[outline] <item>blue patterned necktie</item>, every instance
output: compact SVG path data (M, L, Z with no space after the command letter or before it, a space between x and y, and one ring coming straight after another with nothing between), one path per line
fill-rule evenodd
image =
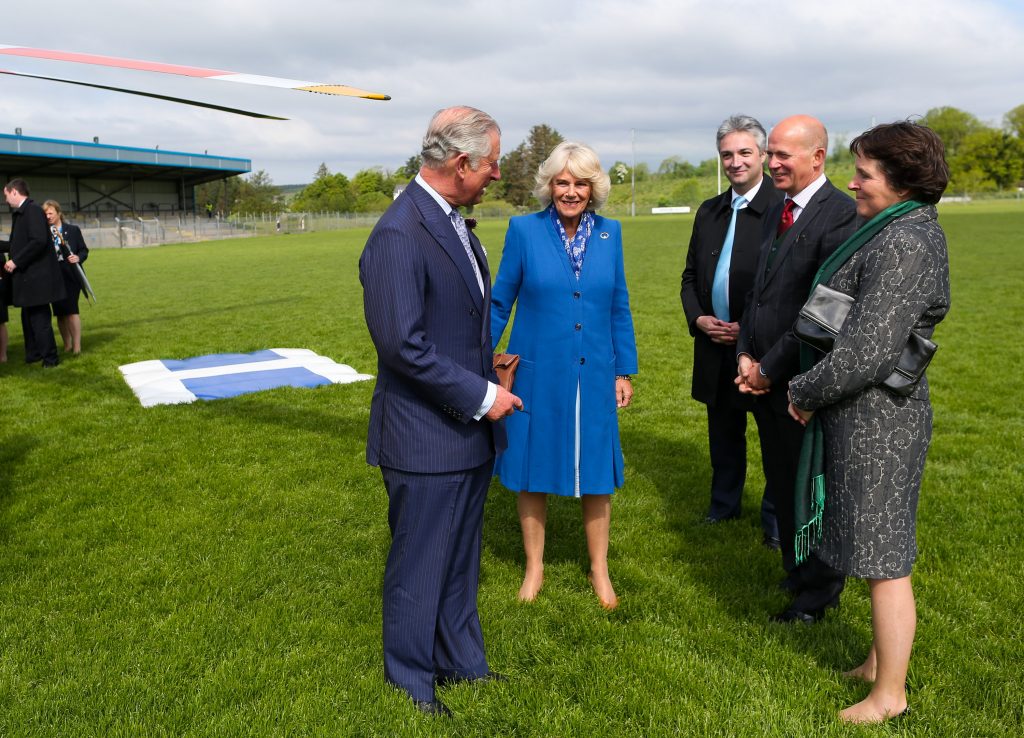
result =
M714 276L712 292L712 303L715 315L722 321L730 322L729 299L729 276L738 210L747 204L746 197L740 196L733 199L732 204L732 213Z
M470 262L480 290L482 295L485 294L482 275L475 255L471 245L467 228L463 217L457 209L453 208L450 215L454 227L463 245Z

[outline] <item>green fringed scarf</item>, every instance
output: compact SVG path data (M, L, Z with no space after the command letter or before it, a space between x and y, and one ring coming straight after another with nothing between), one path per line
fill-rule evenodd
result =
M824 454L824 438L817 412L807 424L800 455L795 486L795 559L797 564L802 563L809 555L812 545L821 541L822 523L825 499ZM852 235L824 262L816 274L810 288L811 293L817 285L827 282L852 255L896 219L924 205L920 202L909 200L892 205L875 216ZM816 351L806 344L800 343L800 373L808 371L816 362Z

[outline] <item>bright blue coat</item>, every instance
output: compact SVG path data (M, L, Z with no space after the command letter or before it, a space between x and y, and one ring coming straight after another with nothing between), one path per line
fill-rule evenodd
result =
M498 273L492 292L491 315L492 345L498 345L515 302L516 314L507 351L521 356L513 391L524 402L524 411L507 418L508 449L497 458L495 472L505 486L513 490L550 493L568 496L579 494L610 494L624 483L624 465L618 431L615 376L637 373L637 351L625 277L620 223L597 215L580 274L578 279L547 211L511 218ZM577 386L580 399L580 476L578 489L575 483L576 413Z

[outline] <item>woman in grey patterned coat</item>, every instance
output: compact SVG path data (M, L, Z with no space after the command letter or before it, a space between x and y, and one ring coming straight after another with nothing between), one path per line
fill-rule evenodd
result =
M933 424L927 380L924 376L909 396L899 396L880 386L895 365L912 329L927 338L946 314L950 300L946 241L934 208L946 186L948 174L942 142L932 130L910 121L876 126L853 140L850 148L856 159L855 175L848 188L856 194L858 214L866 221L902 202L915 201L923 205L898 216L849 258L826 284L856 298L831 351L810 369L790 382L790 415L805 424L816 411L824 434L826 492L821 540L814 550L823 561L851 576L868 579L872 609L873 642L866 661L845 675L874 683L867 698L839 713L843 722L878 723L907 711L905 682L916 625L916 611L910 576L916 555L915 520L921 479Z

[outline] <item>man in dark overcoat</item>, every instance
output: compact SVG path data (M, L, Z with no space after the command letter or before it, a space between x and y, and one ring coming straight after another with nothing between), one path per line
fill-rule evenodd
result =
M44 368L55 367L59 361L52 325L50 304L64 298L66 294L56 252L52 242L45 215L41 207L29 198L29 188L23 179L13 179L4 188L5 199L13 211L11 236L8 247L9 259L3 266L12 279L12 304L22 308L21 317L24 336L26 364L41 361Z
M746 432L748 414L756 404L752 395L740 393L734 381L737 375L736 343L747 294L752 288L767 210L784 196L764 174L766 131L754 117L736 114L725 120L718 129L716 141L722 166L731 188L701 204L696 214L681 283L681 298L689 332L694 338L692 397L707 406L709 448L712 470L710 503L704 522L713 523L739 517L746 474L747 455ZM771 488L767 484L762 497L761 520L765 545L776 549L780 546Z

